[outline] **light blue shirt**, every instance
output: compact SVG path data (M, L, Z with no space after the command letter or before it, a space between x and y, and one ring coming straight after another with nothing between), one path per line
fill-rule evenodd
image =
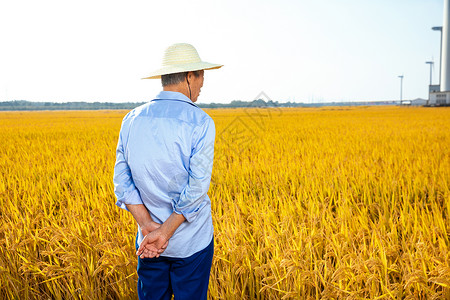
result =
M210 199L207 194L209 188L213 163L215 132L215 125L210 116L197 106L186 96L177 92L162 91L155 99L129 112L123 119L116 152L116 162L114 170L114 183L117 200L116 205L126 210L126 204L144 204L154 221L161 224L174 212L185 215L186 221L181 224L170 239L168 246L162 256L184 258L206 248L212 240L213 230ZM138 244L142 242L143 236L139 227L138 232Z

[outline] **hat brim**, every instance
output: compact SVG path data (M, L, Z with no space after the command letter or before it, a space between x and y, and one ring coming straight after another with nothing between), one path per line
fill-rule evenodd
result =
M157 79L161 78L161 75L165 75L184 72L203 70L207 70L218 69L222 67L223 65L216 64L205 62L197 62L195 63L175 65L174 65L161 68L149 74L150 76L141 79Z

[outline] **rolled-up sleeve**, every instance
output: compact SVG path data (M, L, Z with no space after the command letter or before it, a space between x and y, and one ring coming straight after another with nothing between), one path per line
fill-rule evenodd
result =
M172 206L175 213L181 214L186 218L187 222L193 222L197 216L199 212L207 203L205 199L209 188L211 178L214 154L215 128L214 121L209 117L205 122L194 130L194 140L190 160L188 174L188 182L182 191L178 200L173 200Z
M131 171L127 162L124 150L124 141L123 136L127 134L127 127L124 120L120 133L117 147L116 152L116 161L114 169L114 175L113 179L114 185L114 190L117 200L116 205L123 209L128 210L126 206L128 204L144 204L140 196L139 192L134 183L132 176Z

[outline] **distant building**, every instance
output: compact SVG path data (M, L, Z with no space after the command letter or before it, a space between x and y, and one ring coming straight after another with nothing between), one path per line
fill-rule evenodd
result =
M446 106L450 105L450 92L448 91L440 91L440 85L429 85L429 100L423 105L434 106Z
M428 102L426 99L418 98L414 100L412 100L410 101L410 105L415 106L422 106L427 105L427 101Z
M433 106L446 106L450 105L450 92L430 92L429 96L429 100L428 105Z

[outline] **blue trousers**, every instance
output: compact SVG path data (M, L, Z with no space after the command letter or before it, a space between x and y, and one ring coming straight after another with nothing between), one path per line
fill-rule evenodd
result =
M173 258L161 256L157 258L146 258L142 259L138 256L138 265L137 269L138 277L138 284L137 288L139 299L170 300L173 293L175 300L188 300L207 299L207 294L211 267L214 250L214 237L210 244L204 249L186 258Z

